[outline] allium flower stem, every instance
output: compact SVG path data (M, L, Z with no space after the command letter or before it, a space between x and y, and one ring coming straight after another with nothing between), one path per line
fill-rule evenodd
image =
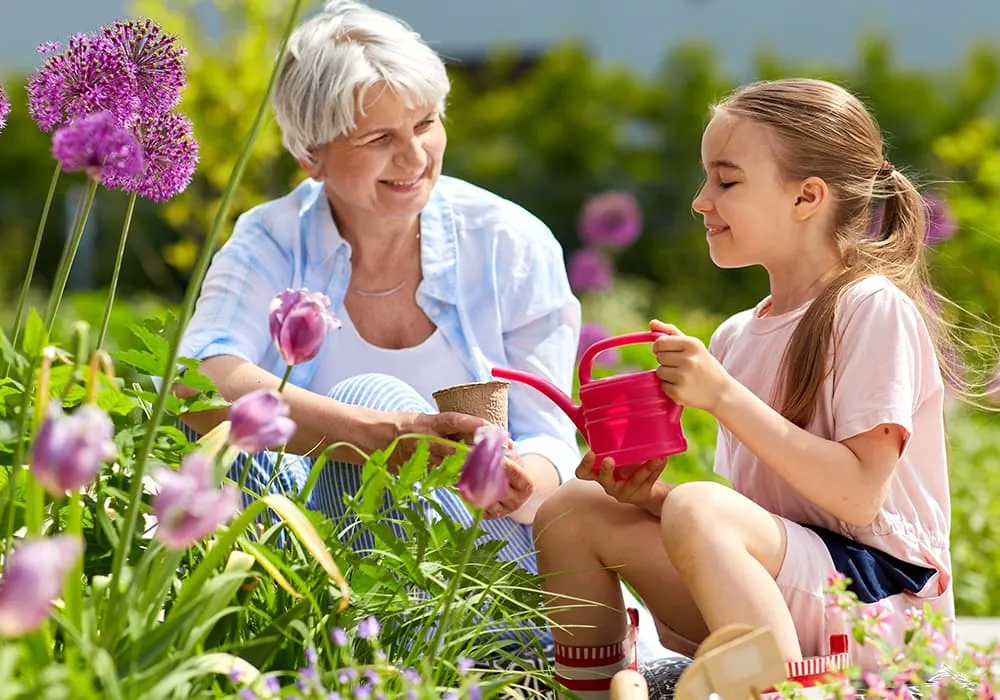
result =
M71 571L67 586L64 590L64 600L66 608L66 615L71 624L78 630L82 630L82 612L83 608L82 595L83 557L81 557L75 564ZM83 495L79 492L72 492L69 497L69 504L66 533L76 536L82 536L83 530Z
M12 345L16 348L24 319L25 306L29 292L40 249L41 242L58 181L62 170L61 163L57 161L48 192L39 221L33 248L29 261L28 268L22 284L15 312ZM4 377L9 376L9 365L4 366Z
M124 220L108 295L101 325L96 344L96 349L102 349L109 325L125 250L136 201L138 196L138 192L134 191L130 195Z
M47 333L51 335L72 266L80 244L99 184L98 179L90 178L88 182L87 189L71 233L63 249L45 316L44 321Z
M266 91L261 100L249 133L223 193L214 219L194 268L179 314L178 322L170 346L170 354L167 360L160 390L147 423L145 436L137 451L131 481L128 505L124 514L124 524L118 545L115 549L111 572L113 582L111 609L117 604L119 596L124 592L122 585L122 572L132 545L140 512L143 479L146 462L156 438L167 400L171 395L179 354L180 340L191 317L202 283L230 209L238 185L241 180L257 138L268 114L277 76L287 51L289 37L303 9L303 0L294 0L273 66Z

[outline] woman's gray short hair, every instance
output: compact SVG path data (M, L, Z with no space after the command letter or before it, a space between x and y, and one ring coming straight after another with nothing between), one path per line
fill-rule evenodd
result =
M376 83L383 82L411 107L436 105L442 114L450 85L443 61L423 40L420 35L399 19L354 0L330 0L319 13L296 28L290 37L288 50L276 84L273 106L285 147L296 158L313 161L315 149L350 131L355 125L355 112L362 108L367 91Z

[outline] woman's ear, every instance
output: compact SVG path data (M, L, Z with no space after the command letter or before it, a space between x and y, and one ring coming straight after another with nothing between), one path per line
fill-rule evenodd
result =
M311 159L301 158L297 159L298 162L303 171L311 178L317 181L323 181L323 176L322 159L314 157Z
M794 213L796 220L804 221L810 218L825 207L829 199L829 189L825 182L817 177L809 177L801 183L796 194Z

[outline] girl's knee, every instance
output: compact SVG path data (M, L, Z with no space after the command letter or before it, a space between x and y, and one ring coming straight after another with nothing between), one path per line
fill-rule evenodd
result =
M579 538L581 519L593 517L602 500L608 498L598 484L574 479L563 484L542 503L536 513L533 526L536 544L544 534L545 538L559 537L562 532L574 533Z
M725 529L726 509L724 505L729 490L724 486L715 482L700 481L682 484L673 488L664 502L661 512L661 530L665 547L672 556L679 555L691 548L698 549L704 548L706 539Z

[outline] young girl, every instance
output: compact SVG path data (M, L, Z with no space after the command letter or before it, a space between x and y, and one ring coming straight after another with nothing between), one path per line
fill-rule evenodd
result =
M829 653L830 636L843 631L842 621L824 605L824 586L833 572L845 573L863 604L883 606L895 618L926 603L949 618L953 615L949 537L950 510L943 417L945 334L932 302L924 256L925 205L912 183L885 158L879 127L859 100L839 86L816 80L788 79L745 86L715 108L701 145L707 180L692 206L703 217L711 259L722 268L762 265L770 275L770 294L754 308L731 317L716 330L709 347L656 320L650 326L665 333L654 344L663 391L681 405L710 412L720 423L714 470L731 481L732 489L706 481L670 487L659 480L663 461L631 468L627 479L615 480L612 463L596 466L592 454L583 459L576 476L545 502L534 521L538 560L555 627L557 674L562 684L586 697L606 697L611 674L634 663L631 628L621 600L619 576L630 583L655 615L662 644L689 656L710 631L735 622L771 627L787 660ZM874 206L883 203L881 222L871 231ZM854 659L869 668L873 660L853 649Z

